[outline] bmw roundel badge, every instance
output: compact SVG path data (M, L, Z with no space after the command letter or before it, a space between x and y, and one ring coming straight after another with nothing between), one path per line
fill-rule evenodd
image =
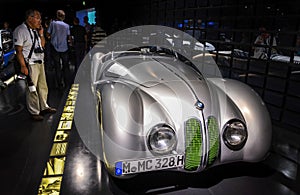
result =
M201 101L197 100L197 103L196 101L195 105L198 110L202 110L204 107L204 105Z

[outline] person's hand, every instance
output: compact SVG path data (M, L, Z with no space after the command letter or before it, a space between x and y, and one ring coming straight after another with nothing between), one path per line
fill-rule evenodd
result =
M28 75L28 70L26 66L21 66L21 73L25 74L23 75Z
M40 35L44 35L44 30L42 26L42 24L38 29L39 36Z

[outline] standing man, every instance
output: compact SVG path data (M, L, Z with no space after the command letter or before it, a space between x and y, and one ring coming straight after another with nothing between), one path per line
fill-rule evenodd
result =
M75 66L75 73L76 73L79 67L79 66L84 58L85 54L85 52L87 49L87 33L84 27L80 25L79 24L79 18L77 17L76 16L73 20L73 26L71 29L71 34L73 38L73 44L75 52L76 59Z
M3 30L5 30L11 33L12 33L12 29L10 27L9 22L5 21L3 24Z
M49 107L47 103L48 89L46 81L43 58L44 60L43 46L44 48L45 40L43 34L43 29L41 23L41 15L39 11L31 9L25 12L26 18L25 22L20 25L15 29L13 34L14 38L14 43L16 52L16 56L19 63L21 67L21 72L31 78L31 79L36 89L31 92L28 88L26 94L26 103L28 111L31 115L32 119L38 121L43 120L43 115L49 113L55 113L57 109Z
M91 48L91 38L92 26L90 25L88 16L84 16L83 20L84 22L84 27L86 31L87 35L87 42L88 46L87 53Z
M56 17L57 19L52 21L47 31L47 35L51 40L51 54L53 59L56 75L57 88L61 88L70 84L69 74L70 74L69 62L69 58L68 53L69 45L67 44L71 43L70 30L70 28L68 24L64 22L65 16L65 12L62 10L57 10Z
M93 48L97 43L98 43L107 37L107 36L106 32L102 29L100 22L100 19L96 18L97 22L94 28L93 29L91 37L91 44Z

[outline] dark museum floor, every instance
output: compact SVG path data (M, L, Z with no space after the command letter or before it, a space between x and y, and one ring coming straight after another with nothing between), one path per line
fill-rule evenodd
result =
M70 132L66 151L64 168L63 172L59 173L57 178L63 179L57 184L55 179L48 183L47 190L42 190L40 186L43 176L53 142L70 88L60 90L53 88L51 80L49 80L49 105L59 109L55 115L47 115L42 122L33 122L30 118L25 106L24 86L19 82L14 83L0 93L0 140L1 149L0 154L0 175L2 179L0 186L2 195L18 195L57 194L56 190L63 194L146 194L231 194L255 195L262 194L300 194L300 171L298 170L300 162L300 138L274 126L273 145L270 154L265 161L258 163L237 163L216 167L198 174L188 174L169 172L160 173L156 172L135 177L127 181L109 180L107 174L103 169L101 164L82 142L74 125Z

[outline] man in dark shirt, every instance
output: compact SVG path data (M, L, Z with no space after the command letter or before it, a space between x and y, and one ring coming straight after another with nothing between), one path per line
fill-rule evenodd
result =
M89 22L89 17L87 16L85 16L83 17L84 27L87 33L87 40L88 50L92 49L91 48L91 37L92 27L90 23Z
M87 33L84 27L80 25L79 24L79 20L76 16L73 21L73 26L71 29L71 35L73 39L74 49L76 58L75 67L75 71L76 73L85 55L85 53L87 50Z

